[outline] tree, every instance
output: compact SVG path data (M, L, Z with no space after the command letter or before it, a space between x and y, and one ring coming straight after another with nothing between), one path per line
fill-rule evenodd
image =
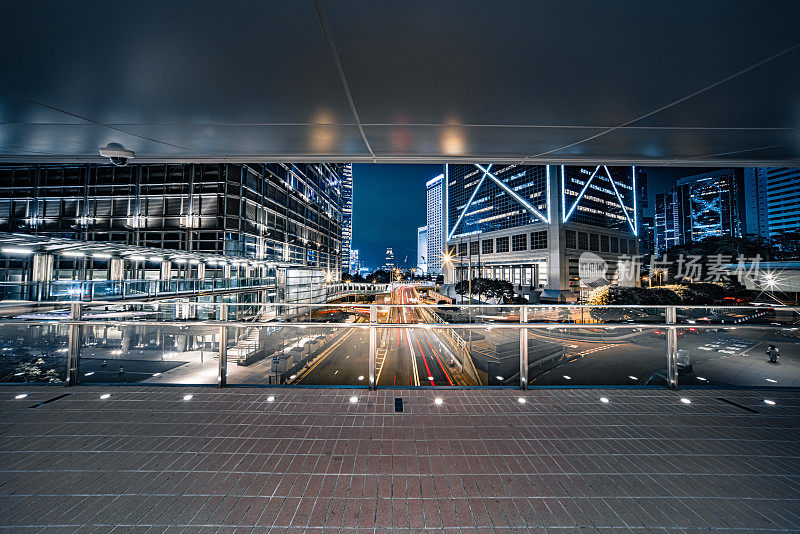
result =
M386 271L380 269L366 276L366 281L370 283L390 283L390 273Z

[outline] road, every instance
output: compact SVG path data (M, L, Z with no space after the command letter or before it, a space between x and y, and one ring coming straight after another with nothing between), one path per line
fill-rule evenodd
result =
M414 286L393 286L388 309L380 306L376 331L377 358L376 383L382 387L485 385L519 385L519 329L503 328L507 318L493 311L483 313L495 318L496 324L472 329L444 329L434 322L433 312L422 304ZM244 329L228 350L228 384L369 385L369 328L365 323L341 327L340 321L367 323L370 308L356 305L337 316L314 317L314 322L330 320L330 326L317 327L294 323L265 323ZM529 381L531 385L662 385L666 383L666 341L664 333L655 333L658 327L639 329L619 325L613 331L589 324L573 329L557 323L532 323L528 329ZM144 322L141 327L95 329L86 334L81 352L80 374L82 383L135 382L185 384L192 383L217 383L218 355L213 340L216 330L200 326L191 331L164 327L150 328ZM679 383L685 385L760 386L778 385L800 387L800 331L778 330L768 322L758 325L707 329L684 326L677 346L688 353L692 366L680 369ZM41 380L64 368L67 336L54 337L48 326L24 326L1 347L0 372L11 381ZM249 365L237 365L237 358L242 343L261 350ZM771 343L781 348L780 365L768 364L765 349ZM466 317L452 319L456 323L467 321Z
M455 365L450 366L453 350L448 339L432 330L394 326L377 329L377 340L376 382L380 386L449 386L470 384L470 378ZM331 384L368 385L368 361L369 329L356 328L342 335L343 340L334 347L329 347L326 353L320 352L307 371L297 378L295 384ZM392 289L391 302L386 319L387 323L398 325L424 322L415 306L421 301L414 287L401 285Z

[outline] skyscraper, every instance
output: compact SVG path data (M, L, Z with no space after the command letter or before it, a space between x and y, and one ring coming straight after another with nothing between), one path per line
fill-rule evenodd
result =
M386 249L385 258L384 270L391 271L395 268L393 249L390 247Z
M53 275L77 279L140 279L205 278L213 269L225 272L230 269L247 278L265 272L276 279L276 286L268 290L271 299L306 302L325 298L323 280L339 280L342 248L342 164L284 163L253 164L221 163L185 164L132 164L125 166L68 163L31 165L0 164L0 231L92 242L108 242L165 250L141 260L139 254L87 255L78 258L55 254L52 260ZM218 259L192 264L178 270L171 267L168 251L216 255ZM3 276L10 276L7 262Z
M710 237L743 237L745 233L744 218L745 208L743 170L739 168L727 168L678 179L676 187L680 221L681 243L686 244L699 242Z
M444 175L441 174L426 182L427 244L427 252L426 256L427 272L433 274L439 274L442 269L442 260L445 252L444 247L445 245L443 219L444 215L443 196L443 181Z
M359 249L351 249L350 262L350 274L355 275L359 274L361 267L359 256Z
M655 194L654 226L654 252L657 256L661 256L667 250L679 244L681 236L677 194L674 189L666 193Z
M800 168L784 168L767 168L758 170L765 175L767 183L767 199L766 204L769 236L775 238L787 234L800 232Z
M752 238L769 238L769 225L767 205L767 168L745 168L743 180L744 186L745 208L745 236Z
M640 231L638 232L639 246L640 253L645 254L649 254L653 252L653 219L651 215L648 188L647 171L637 166L636 187L637 185L636 196L637 217Z
M342 228L341 261L341 270L348 271L352 274L350 267L350 258L352 246L352 211L353 187L352 164L342 164L342 171L341 203L342 213Z
M444 197L444 216L448 250L453 254L454 274L446 273L445 280L454 282L479 276L510 281L520 294L529 295L540 291L540 298L550 300L574 300L578 293L589 289L580 276L581 262L591 258L604 265L603 283L618 283L621 275L617 268L619 256L637 254L637 223L635 169L631 167L573 166L451 164L446 166ZM626 283L634 283L638 276L629 276L625 271Z
M427 239L428 232L427 231L427 226L417 228L417 260L416 264L417 268L423 275L427 274L427 256L428 252Z

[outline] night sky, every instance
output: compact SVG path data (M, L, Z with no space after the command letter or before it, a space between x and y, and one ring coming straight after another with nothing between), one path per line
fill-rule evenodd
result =
M425 182L444 171L444 165L386 164L353 164L353 249L359 249L361 263L373 269L383 264L386 247L393 247L396 265L402 265L407 254L409 266L416 266L416 236L418 227L426 225L426 205Z
M354 191L353 208L353 249L359 249L361 264L373 269L384 264L385 248L393 247L396 264L402 266L406 255L408 266L414 266L416 261L416 238L417 228L426 224L426 209L425 182L444 171L442 165L384 164L353 164ZM650 206L645 215L652 214L654 195L668 190L678 178L715 170L711 168L649 167L648 172L648 191L650 199Z

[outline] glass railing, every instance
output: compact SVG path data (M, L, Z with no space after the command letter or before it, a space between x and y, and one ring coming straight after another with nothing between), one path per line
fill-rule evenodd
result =
M395 304L380 296L362 296L360 301L334 304L266 303L110 301L53 306L49 309L17 312L10 306L0 306L0 382L246 385L404 387L520 387L589 386L800 387L800 315L796 308L782 307L552 306Z

